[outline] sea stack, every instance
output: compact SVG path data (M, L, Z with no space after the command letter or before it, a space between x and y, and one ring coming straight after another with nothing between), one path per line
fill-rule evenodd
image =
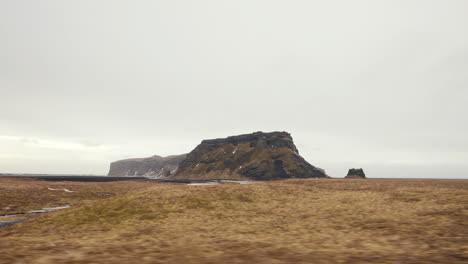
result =
M357 169L355 168L351 168L353 169L349 169L347 176L344 177L347 179L365 179L366 177L364 172L362 168Z
M301 157L296 147L290 134L286 132L273 132L269 133L259 132L255 133L210 140L204 140L180 163L177 172L170 178L183 179L233 179L256 180L270 180L294 178L328 178L324 170L316 167L310 164Z

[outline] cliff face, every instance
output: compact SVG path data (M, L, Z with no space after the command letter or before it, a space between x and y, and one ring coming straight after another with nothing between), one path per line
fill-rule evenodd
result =
M322 169L313 166L303 159L299 154L290 134L285 132L274 132L270 133L256 132L256 133L230 137L221 139L205 140L187 155L186 159L181 162L178 170L172 178L209 179L223 178L224 179L240 179L263 180L283 179L292 178L317 178L328 177Z
M147 158L143 158L129 159L117 161L111 163L109 172L107 176L142 176L156 178L162 178L170 176L174 174L177 170L179 163L186 157L186 153L182 155L177 155L165 157L155 156Z

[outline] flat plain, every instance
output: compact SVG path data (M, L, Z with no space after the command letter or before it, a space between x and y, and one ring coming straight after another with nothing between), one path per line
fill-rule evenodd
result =
M290 263L468 263L468 180L388 180L378 179L356 180L326 179L289 180L247 184L226 184L202 186L136 181L94 183L72 182L51 182L35 180L0 178L0 215L18 213L41 208L70 205L71 208L28 217L23 223L0 228L0 264L43 263L253 263L261 264Z

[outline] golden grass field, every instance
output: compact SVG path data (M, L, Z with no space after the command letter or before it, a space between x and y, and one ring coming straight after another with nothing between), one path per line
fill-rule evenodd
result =
M42 207L69 204L72 208L31 217L24 223L0 228L0 264L26 263L194 263L254 263L258 264L295 263L468 263L468 180L352 180L330 179L288 180L247 185L229 184L206 186L143 182L80 183L9 179L0 179L0 208L9 207L18 212ZM47 187L62 187L76 190L76 193L48 191Z

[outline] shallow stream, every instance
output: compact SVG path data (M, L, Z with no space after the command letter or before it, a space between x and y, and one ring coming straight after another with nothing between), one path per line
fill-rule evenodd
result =
M70 208L70 207L71 206L67 205L66 206L56 207L44 208L36 210L31 210L25 213L17 214L0 215L0 227L8 226L23 222L27 220L27 218L22 219L8 220L1 220L7 218L11 218L19 216L28 216L34 214L40 214L49 212L59 210Z

